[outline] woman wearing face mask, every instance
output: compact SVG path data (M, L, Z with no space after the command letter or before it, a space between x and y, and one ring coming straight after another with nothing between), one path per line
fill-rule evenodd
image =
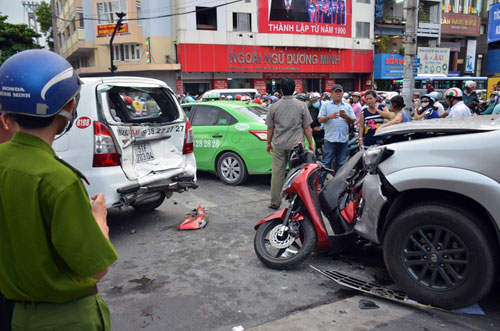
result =
M497 99L498 93L497 91L493 91L490 96L490 99L487 101L488 105L486 109L480 114L483 115L488 115L492 114L494 109L497 104Z
M366 101L366 104L363 108L359 120L359 142L360 146L368 147L383 141L384 137L374 137L375 130L384 123L384 119L391 119L391 114L387 108L388 107L379 107L377 100L377 95L375 91L370 90L365 92L364 97Z
M309 105L308 108L310 112L311 117L313 121L311 124L311 127L313 131L313 137L316 143L316 154L317 156L321 154L324 136L324 131L321 127L321 125L318 120L318 116L321 105L321 95L318 93L311 93L309 101Z
M438 118L440 117L437 109L434 105L435 101L434 97L428 94L427 94L421 97L421 107L419 111L415 112L414 117L415 120L428 119Z

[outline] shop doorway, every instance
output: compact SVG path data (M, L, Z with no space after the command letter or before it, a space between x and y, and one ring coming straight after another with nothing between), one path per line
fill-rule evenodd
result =
M340 84L342 85L345 92L353 92L354 90L354 80L352 79L336 79L336 84Z
M322 93L323 91L323 79L303 79L303 91L304 93L311 92L317 92Z
M253 79L228 79L228 88L231 89L251 88L253 88Z
M186 95L188 94L192 96L200 96L206 91L211 89L211 83L209 82L184 82L184 92Z
M273 94L276 92L281 93L280 80L281 79L267 79L266 82L266 91L269 93Z

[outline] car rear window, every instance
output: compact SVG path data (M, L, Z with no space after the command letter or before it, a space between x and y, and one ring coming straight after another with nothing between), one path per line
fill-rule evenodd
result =
M163 123L175 121L181 116L179 110L177 103L172 94L167 89L160 87L144 87L122 86L106 86L100 88L98 92L102 107L110 116L114 122L131 124L136 123Z
M269 111L265 108L256 106L254 107L240 107L236 108L236 109L244 114L249 117L258 121L264 122L267 116L268 112Z

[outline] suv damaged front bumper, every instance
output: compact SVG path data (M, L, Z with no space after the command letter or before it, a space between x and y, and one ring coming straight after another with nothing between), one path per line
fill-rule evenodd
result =
M136 183L119 188L116 190L120 195L120 202L114 204L115 207L124 206L128 206L134 203L138 203L149 198L153 195L161 192L165 193L166 197L169 198L176 192L180 193L190 188L195 189L198 187L194 176L184 175L180 175L172 178L170 180L166 180L144 184Z

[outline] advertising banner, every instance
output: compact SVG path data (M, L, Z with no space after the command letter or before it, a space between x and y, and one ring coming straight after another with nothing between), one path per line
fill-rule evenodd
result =
M489 17L488 34L488 38L487 42L489 43L494 42L500 40L500 3L497 3L490 6Z
M214 79L213 82L213 88L216 89L227 89L228 87L228 80L226 79Z
M418 70L418 75L447 75L449 67L449 60L450 48L438 48L418 47L418 55L417 55L420 60L421 66Z
M476 50L477 40L468 40L467 45L467 49L465 71L463 72L471 74L474 73L475 66L475 62Z
M182 68L182 72L260 72L299 73L301 78L306 73L371 73L373 69L373 52L366 50L340 49L310 48L302 48L232 45L200 44L178 44L177 49L178 58Z
M481 17L473 15L460 14L452 13L442 13L441 22L441 33L444 34L456 35L467 36L474 36L479 37L480 33Z
M176 90L178 95L183 94L184 94L183 82L182 79L176 79Z
M351 37L351 0L258 0L258 24L260 33L300 34L313 35L322 35L346 37Z
M265 94L266 92L266 80L262 79L254 79L253 82L254 83L253 85L256 90L261 94Z
M115 28L116 24L106 24L102 25L97 25L97 35L99 36L108 35L112 34ZM123 23L121 27L116 33L128 33L128 23Z
M324 91L331 91L335 83L335 80L331 79L325 79L324 87Z
M402 79L404 71L404 56L397 54L374 54L374 79Z

